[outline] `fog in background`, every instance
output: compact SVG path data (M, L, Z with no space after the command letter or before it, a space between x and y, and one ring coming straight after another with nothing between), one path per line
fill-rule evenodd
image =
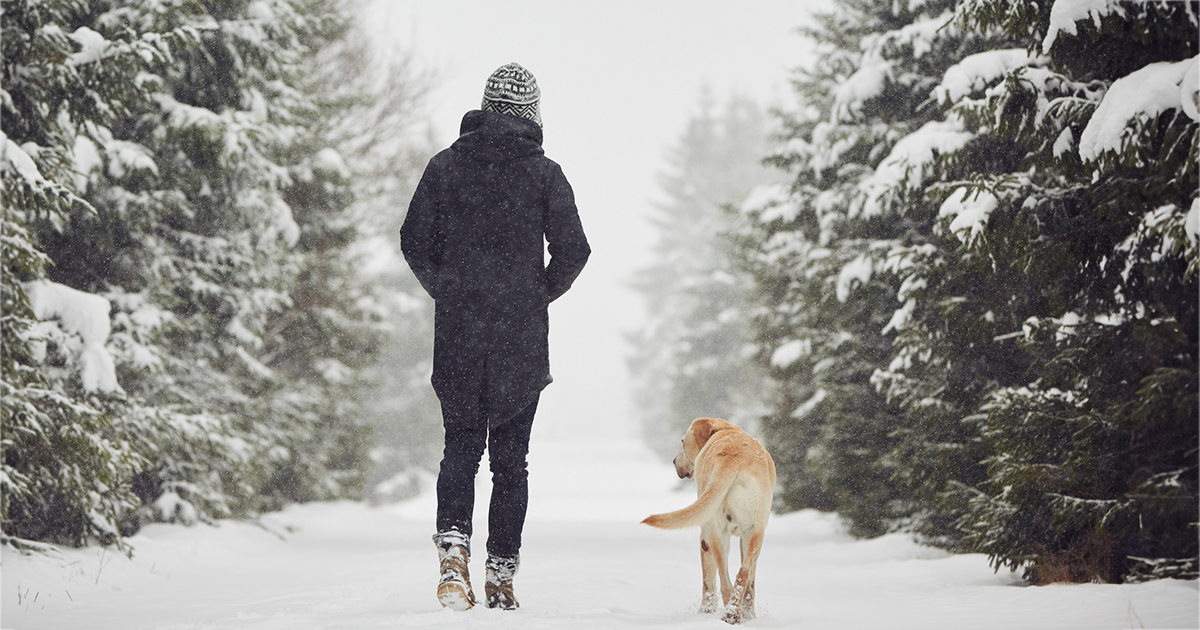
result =
M661 194L657 178L668 169L666 157L699 107L701 91L708 89L719 103L736 94L768 107L793 107L788 81L792 69L805 63L808 43L795 32L816 3L779 0L717 1L612 1L604 2L425 0L375 0L364 7L363 28L383 50L409 52L421 68L434 74L428 108L438 149L455 140L463 113L479 107L485 79L499 66L516 61L534 73L541 89L546 153L560 164L574 188L581 218L593 249L592 259L570 292L551 306L551 367L555 382L543 393L534 438L575 438L601 431L607 435L637 435L625 359L629 352L623 333L638 328L643 315L640 300L627 286L633 272L649 263L654 235L647 219Z

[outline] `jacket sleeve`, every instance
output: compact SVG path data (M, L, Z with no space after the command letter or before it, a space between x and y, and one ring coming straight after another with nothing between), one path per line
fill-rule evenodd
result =
M437 300L437 274L440 261L440 253L441 245L438 230L438 216L441 199L440 171L435 157L426 168L409 205L405 219L400 231L401 250L408 264L421 285L430 296Z
M552 163L547 182L547 205L544 232L548 245L548 251L551 257L546 269L547 293L550 301L554 301L569 289L582 270L591 253L578 213L572 188L558 165Z

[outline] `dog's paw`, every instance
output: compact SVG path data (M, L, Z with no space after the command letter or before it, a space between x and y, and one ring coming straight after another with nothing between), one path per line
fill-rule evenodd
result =
M708 592L703 595L700 606L699 611L700 614L713 614L717 612L721 604L721 598L714 592Z
M755 612L753 606L728 606L725 611L722 620L732 625L737 625L752 620L756 618Z

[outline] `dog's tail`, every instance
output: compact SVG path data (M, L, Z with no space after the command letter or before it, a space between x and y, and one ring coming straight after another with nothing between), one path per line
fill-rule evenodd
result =
M719 510L729 490L733 484L738 474L736 469L732 467L724 467L714 472L710 479L710 483L694 503L677 511L649 516L641 523L663 529L680 529L699 525L711 519L715 512Z

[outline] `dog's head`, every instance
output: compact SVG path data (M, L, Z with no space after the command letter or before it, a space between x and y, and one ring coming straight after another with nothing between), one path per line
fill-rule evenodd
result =
M736 426L724 420L713 418L700 418L693 420L688 430L682 438L682 450L673 460L677 474L681 479L693 477L696 458L713 434L723 429L727 429Z

